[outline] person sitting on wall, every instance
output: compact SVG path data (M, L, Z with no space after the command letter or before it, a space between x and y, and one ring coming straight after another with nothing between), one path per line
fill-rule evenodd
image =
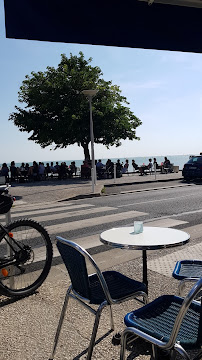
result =
M89 162L88 160L84 160L82 165L81 166L81 177L83 178L87 178L88 180L91 176L91 165L90 167Z
M75 161L72 161L69 167L72 174L73 175L74 173L76 177L77 168L75 164Z
M15 162L13 161L12 160L10 168L11 176L11 182L15 181L18 175L17 167L15 166Z
M38 163L35 161L33 161L32 172L33 179L34 181L38 181L39 180L38 167Z
M56 171L55 166L54 167L53 162L51 162L50 169L50 170L53 175Z
M46 163L45 171L46 173L46 177L48 177L48 174L52 173L51 172L50 166L49 163Z
M121 163L120 164L120 159L118 159L116 165L116 177L118 178L122 176L122 169L123 167Z
M57 161L55 167L54 165L55 171L55 173L59 173L60 167L59 163Z
M44 163L40 162L39 163L38 170L39 180L45 180L46 174Z
M164 159L164 167L168 167L170 165L170 161L166 156Z
M5 176L6 180L7 183L9 180L9 168L8 168L6 163L3 163L2 166L0 173L0 176Z
M25 163L23 162L22 161L20 168L19 167L20 176L22 176L22 177L27 175L27 172L25 167Z
M138 170L138 165L136 163L134 159L133 158L132 163L133 171Z
M64 162L61 162L61 163L58 169L58 179L60 180L65 178L66 173L65 169Z
M98 178L101 179L103 177L104 173L104 164L102 164L101 159L99 159L96 165L96 170Z
M166 157L164 157L164 161L162 166L161 169L161 173L162 173L166 172L167 174L168 170L166 170L170 168L170 160Z
M30 169L29 163L26 163L25 166L26 176L29 172L29 167Z
M153 161L153 167L154 171L156 169L158 169L158 164L156 158L154 158Z
M145 165L143 162L143 164L140 168L139 166L140 176L147 175L147 172L146 174L145 170L149 170L149 171L151 175L152 169L152 165L153 167L152 160L153 159L149 159L149 161L148 165Z
M111 175L111 178L115 177L114 176L114 163L110 160L112 159L108 159L106 163L106 174L108 179Z
M127 173L128 172L129 162L127 158L126 161L122 169L122 173Z

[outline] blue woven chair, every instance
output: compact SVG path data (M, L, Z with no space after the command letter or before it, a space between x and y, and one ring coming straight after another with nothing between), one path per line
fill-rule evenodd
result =
M201 304L194 300L201 290L202 286L202 279L200 279L193 287L185 299L172 295L165 295L158 298L152 302L135 311L127 314L124 320L127 327L122 334L121 341L121 347L120 360L124 360L127 337L131 335L139 337L152 344L153 355L152 359L157 360L161 360L165 357L162 356L167 352L166 359L174 360L177 353L180 353L183 358L187 360L191 360L186 350L193 349L200 349L202 344L202 329ZM194 359L198 360L202 358L202 350Z
M120 303L133 298L140 297L142 298L138 300L142 303L147 303L146 285L142 283L129 278L118 272L110 271L101 272L93 259L87 251L75 243L62 238L63 237L56 237L57 241L57 246L69 274L71 280L71 284L68 289L66 294L57 329L51 356L48 360L53 360L55 353L63 321L69 298L70 297L76 300L95 315L95 320L90 343L88 349L87 360L91 359L99 322L102 310L109 305L110 309L111 330L114 330L114 326L111 305ZM87 271L86 260L88 260L93 267L95 272L94 274L89 275ZM98 309L96 310L91 307L90 304L98 305Z
M180 281L178 289L178 293L181 297L186 282L195 282L201 278L202 278L202 261L198 260L181 260L183 261L178 261L175 266L172 276L176 279Z

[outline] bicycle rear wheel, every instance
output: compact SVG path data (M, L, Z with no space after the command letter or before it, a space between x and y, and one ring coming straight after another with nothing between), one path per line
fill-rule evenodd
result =
M34 292L45 280L50 270L52 261L52 255L53 253L51 240L46 230L39 223L29 219L23 219L10 223L7 227L8 232L12 233L13 239L21 245L25 245L29 250L29 259L20 263L19 266L11 265L6 267L0 271L0 292L7 296L24 296ZM5 237L6 236L16 250L16 246L11 238L6 235L2 236L1 233L0 248L0 257L7 257L12 256L12 251L6 242Z

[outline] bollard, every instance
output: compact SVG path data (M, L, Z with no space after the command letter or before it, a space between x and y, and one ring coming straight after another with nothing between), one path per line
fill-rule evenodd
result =
M96 167L95 165L94 178L94 183L96 187L97 181L97 174Z
M92 186L92 193L94 193L95 178L94 172L94 168L91 168L91 172Z
M154 163L154 170L155 180L156 182L156 163Z
M116 183L116 163L114 163L114 183Z

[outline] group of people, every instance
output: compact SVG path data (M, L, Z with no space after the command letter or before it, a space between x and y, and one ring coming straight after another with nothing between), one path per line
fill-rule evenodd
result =
M132 165L133 171L139 171L140 175L144 174L146 169L147 170L153 171L156 169L161 169L163 173L163 168L168 168L170 164L169 158L165 157L163 162L159 165L157 162L156 158L153 158L153 162L151 158L149 159L148 164L144 164L139 166L135 161L133 158L132 162ZM100 158L96 163L96 169L98 174L102 174L104 172L106 173L108 169L111 172L115 171L114 170L114 164L109 158L104 166ZM123 174L128 172L129 166L129 160L127 159L126 158L125 163L121 163L119 159L118 159L116 163L116 170L119 174Z
M163 173L165 169L169 169L170 165L170 160L166 157L164 157L164 162L161 162L160 166L157 162L156 158L153 158L153 163L151 157L147 165L143 164L142 166L136 168L136 170L138 169L140 173L140 176L147 175L147 172L144 170L149 170L150 175L151 174L153 170L154 171L158 169L160 169L161 173ZM133 167L134 169L134 166Z
M149 158L148 163L149 164L144 164L140 166L136 163L134 159L132 161L132 165L133 171L139 171L140 173L140 175L146 174L145 170L149 170L149 172L155 171L155 169L160 169L162 173L165 168L169 168L170 164L170 160L166 157L164 157L164 162L160 162L162 163L159 165L156 158L153 158L153 162L151 158ZM122 173L124 173L128 172L129 162L126 158L125 164L122 163L121 165L121 169ZM120 166L120 160L117 161L118 166Z
M12 161L9 168L6 163L2 163L2 167L0 170L0 176L5 176L8 181L10 176L11 183L17 180L16 179L20 180L27 179L31 181L37 181L46 179L50 176L52 178L55 173L59 179L71 178L72 176L77 174L77 168L74 160L68 166L65 161L59 165L58 161L54 166L53 162L48 163L47 162L45 166L43 162L37 163L35 160L31 166L27 163L22 162L20 167L15 166L15 161ZM169 158L165 157L163 162L159 166L156 159L157 158L149 159L148 164L144 164L140 166L136 163L134 159L132 161L132 165L133 171L139 171L141 176L146 175L149 169L150 173L156 169L160 169L161 172L164 172L164 169L168 169L170 165ZM98 179L105 177L110 178L114 177L114 162L110 159L107 160L106 164L102 163L101 159L95 160L96 170ZM127 158L124 163L118 159L116 163L116 177L121 177L123 174L128 172L129 166L129 161ZM90 178L91 176L91 161L84 160L81 166L81 177Z
M106 176L107 177L113 177L114 175L114 163L109 158L106 163L107 164L103 164L100 158L99 160L95 160L95 164L97 176L98 179L100 179ZM91 161L84 160L82 165L81 166L81 177L84 178L90 178L91 176Z
M12 161L9 168L6 163L3 163L0 172L0 176L5 176L7 181L9 180L9 172L10 174L10 181L13 182L17 179L23 181L26 177L26 179L36 181L45 180L49 176L53 176L53 174L58 174L58 179L71 178L75 174L76 176L77 168L74 160L69 166L64 161L59 165L58 161L54 166L53 162L44 164L43 162L39 162L33 161L33 164L31 166L27 163L22 162L20 167L15 166L15 161Z
M114 161L113 163L111 159L108 159L105 165L101 162L101 160L100 158L97 162L96 160L96 170L98 178L103 178L105 175L108 179L110 177L114 177ZM121 163L120 160L119 158L115 164L116 166L116 177L121 177L123 173L128 173L129 163L128 159L126 159L125 164Z
M110 178L114 177L114 161L113 163L111 159L108 159L104 165L101 160L100 158L99 160L95 160L95 164L97 177L99 179L105 178ZM86 178L90 178L91 174L91 161L84 160L82 165L81 166L81 177ZM123 172L127 172L128 170L129 164L128 160L126 160L125 165L121 164L119 159L118 158L116 165L116 177L121 177Z
M140 166L136 163L134 159L132 161L132 165L133 171L138 171L140 172L140 176L147 175L149 169L149 173L152 173L155 169L159 169L163 173L165 168L169 168L170 163L169 158L165 157L163 162L159 165L157 162L156 158L150 159L152 158L149 159L148 164L144 164ZM95 160L96 170L97 175L98 179L100 179L106 177L114 177L114 162L110 159L107 160L106 164L102 163L101 159L97 160ZM129 168L129 160L127 159L126 158L125 163L121 163L119 158L116 163L116 177L121 177L122 175L123 174L128 172ZM91 164L86 161L84 161L82 167L87 168L85 167L89 167L89 177L91 176L90 172Z

